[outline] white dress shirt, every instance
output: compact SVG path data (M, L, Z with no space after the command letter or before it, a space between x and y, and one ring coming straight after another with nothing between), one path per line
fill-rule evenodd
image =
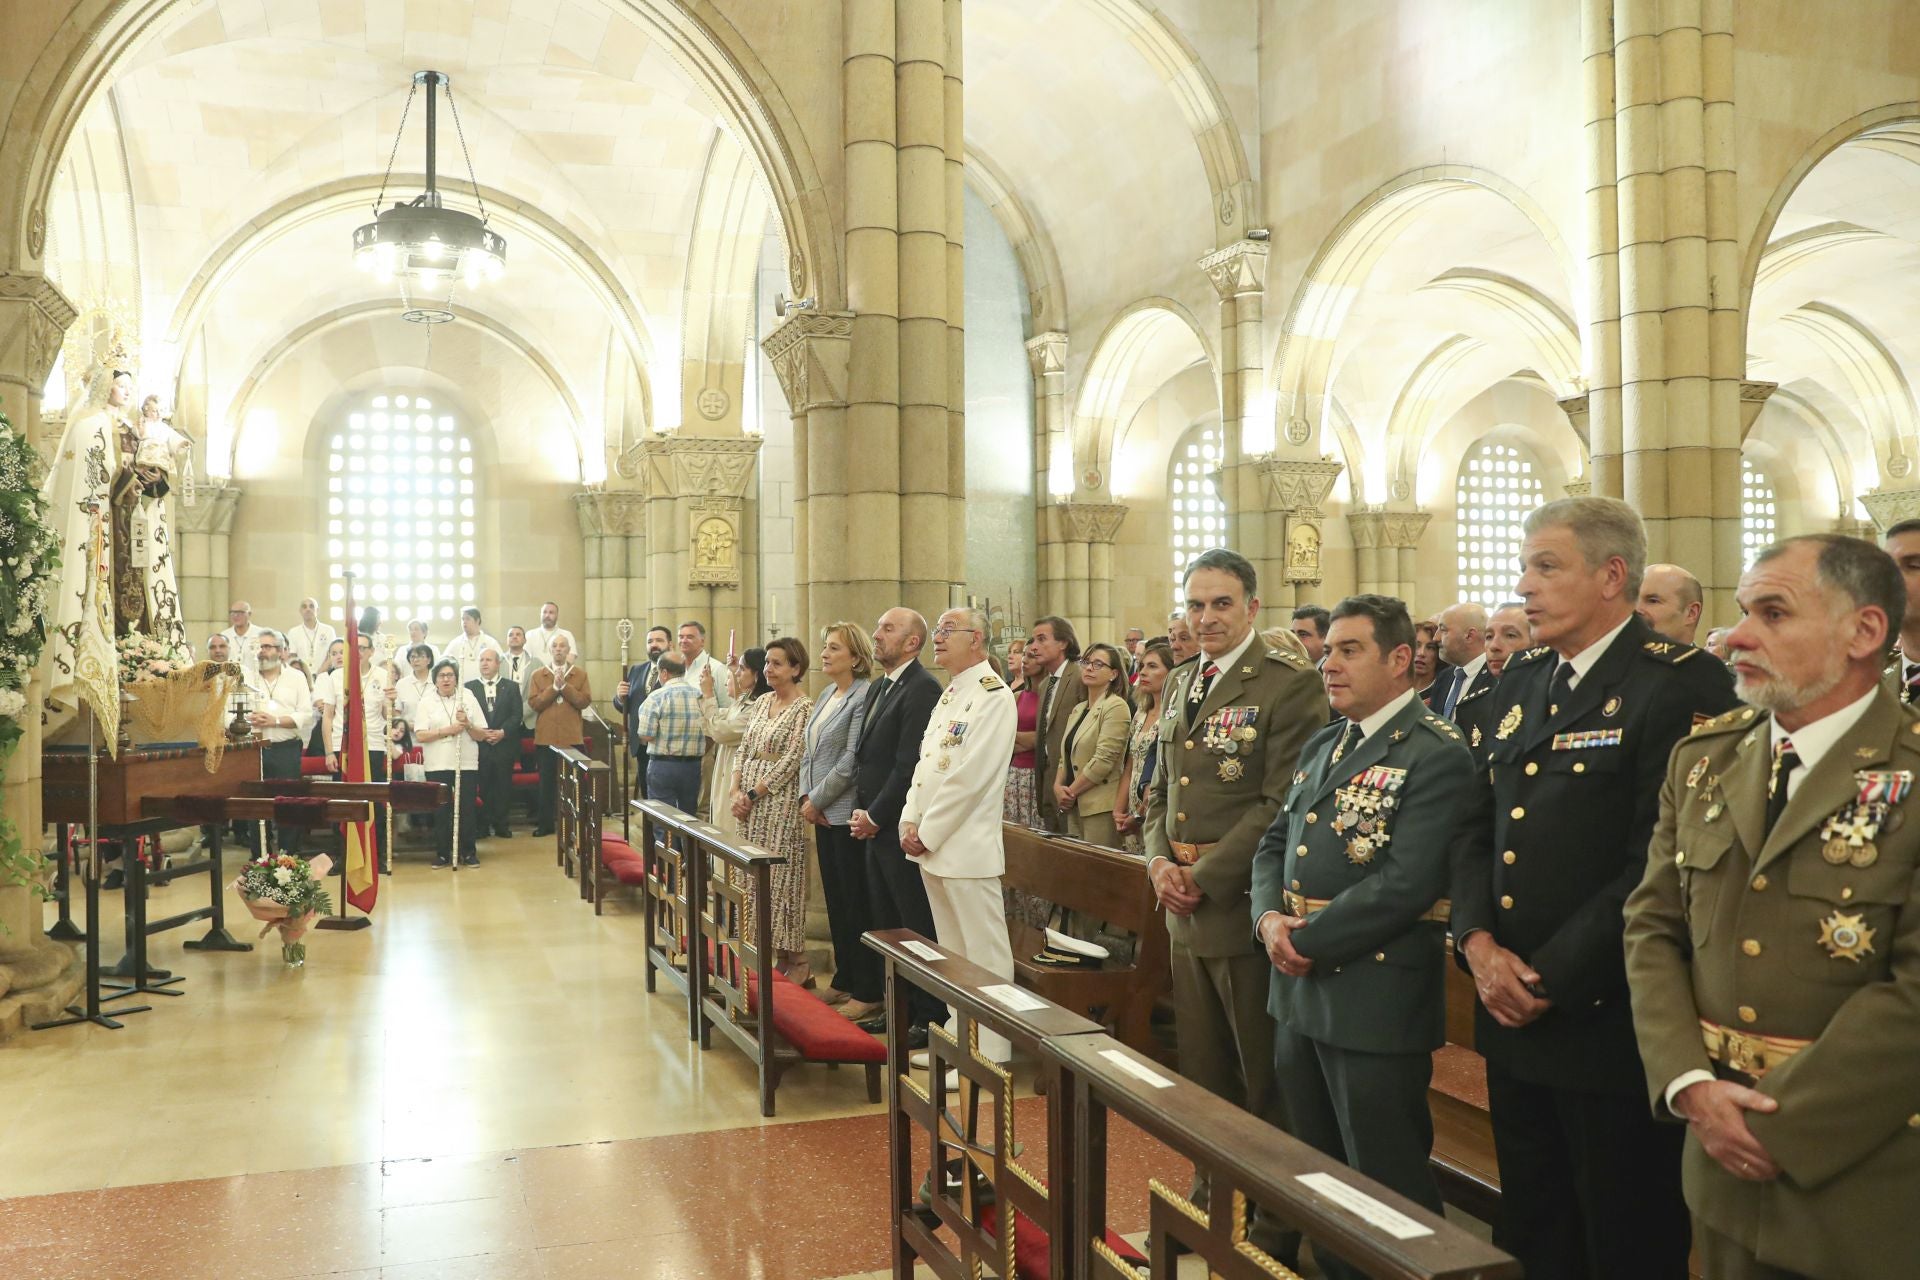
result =
M366 746L369 751L385 752L387 748L387 711L384 694L389 680L378 666L362 676L363 720ZM343 669L331 674L333 685L330 692L334 700L333 732L328 751L337 753L343 748L345 704L348 691L347 675Z
M229 641L230 660L239 663L252 675L258 672L258 651L262 629L250 625L247 631L243 634L230 627L220 633Z
M310 686L305 675L283 663L271 677L263 673L258 680L254 706L256 710L273 717L287 717L295 721L291 727L273 725L258 731L267 742L304 741L311 732L315 715Z
M1619 624L1570 659L1562 657L1561 661L1571 664L1573 671L1569 686L1576 689L1584 677L1601 659L1635 615L1630 612ZM1558 678L1557 666L1553 677Z
M421 702L414 725L417 737L422 730L437 730L457 724L457 714L464 708L470 725L485 728L485 712L471 691L461 687L451 696L443 695L435 688ZM472 771L479 766L479 743L463 728L458 734L421 743L424 769L430 772Z
M301 626L296 626L284 632L291 656L299 659L310 675L317 675L328 649L337 637L334 628L322 621L311 629Z
M497 640L483 632L470 637L463 632L442 651L441 658L454 660L459 665L459 680L462 685L479 678L479 658L483 650L491 649L498 653L505 653L505 647Z

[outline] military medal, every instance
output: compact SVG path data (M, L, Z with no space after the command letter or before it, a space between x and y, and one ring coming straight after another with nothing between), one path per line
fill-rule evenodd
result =
M1521 726L1523 718L1523 710L1519 703L1515 703L1502 719L1496 731L1496 738L1503 741L1510 737Z
M1621 698L1617 695L1608 699L1602 708L1602 715L1610 718L1617 714L1621 708L1622 702Z
M1692 768L1687 776L1685 785L1690 790L1696 788L1710 766L1709 758L1703 756Z
M1860 770L1855 772L1857 795L1846 806L1823 822L1820 832L1823 841L1821 852L1823 860L1830 865L1867 869L1878 860L1878 851L1875 840L1897 806L1912 789L1913 774L1909 771Z
M1482 730L1477 723L1472 727L1471 744L1474 748L1480 747L1482 743Z
M1875 930L1865 924L1864 913L1849 914L1836 910L1820 922L1819 944L1827 949L1831 957L1837 960L1843 959L1858 964L1865 956L1874 954L1873 941Z
M1230 756L1219 761L1217 773L1220 781L1227 782L1239 781L1244 774L1244 763L1237 758Z
M1356 833L1347 842L1346 854L1354 865L1366 866L1391 839L1387 826L1388 817L1398 804L1397 793L1405 783L1407 770L1376 764L1355 776L1336 792L1335 801L1338 811L1332 825L1336 834Z

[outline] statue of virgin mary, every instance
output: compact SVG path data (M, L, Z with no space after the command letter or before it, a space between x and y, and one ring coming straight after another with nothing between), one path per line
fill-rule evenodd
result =
M59 529L63 579L54 597L48 642L43 652L43 671L48 707L56 713L83 699L92 709L110 747L116 741L120 708L110 507L115 477L120 467L119 437L126 407L132 396L132 375L101 362L89 376L84 403L72 411L42 490Z

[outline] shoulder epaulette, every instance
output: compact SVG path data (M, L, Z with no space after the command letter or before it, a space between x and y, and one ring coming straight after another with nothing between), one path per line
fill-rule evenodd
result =
M1437 735L1455 742L1464 741L1457 725L1435 713L1429 712L1420 717L1420 721Z
M1006 687L1002 680L996 675L989 674L983 677L980 682L980 687L989 691L997 691Z
M1284 650L1270 648L1266 650L1266 655L1269 659L1281 662L1292 667L1297 670L1306 670L1311 669L1311 664L1303 657Z
M1745 729L1756 717L1758 713L1753 707L1740 707L1717 716L1697 722L1689 733L1693 736Z
M1456 710L1492 691L1497 686L1490 684L1476 689L1459 699L1456 705Z
M1524 664L1538 661L1554 652L1551 646L1541 645L1530 649L1514 657L1509 659L1509 663L1519 663Z
M1643 645L1643 652L1654 659L1675 665L1685 661L1701 652L1697 647L1681 642L1664 639L1647 640Z

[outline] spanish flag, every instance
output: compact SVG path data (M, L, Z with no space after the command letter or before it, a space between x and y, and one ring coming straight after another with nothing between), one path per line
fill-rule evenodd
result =
M345 640L347 684L341 758L344 780L352 783L369 782L369 764L365 730L364 698L352 586L349 578L346 599ZM371 913L377 897L378 875L375 828L372 822L358 822L345 825L345 870L347 902L363 912Z

